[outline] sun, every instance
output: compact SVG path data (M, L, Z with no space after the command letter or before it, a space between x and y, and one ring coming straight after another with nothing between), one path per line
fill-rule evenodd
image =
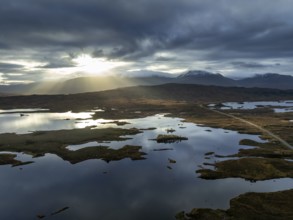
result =
M125 63L116 61L110 61L104 58L94 58L87 54L81 54L72 61L75 62L77 66L76 68L80 71L85 72L91 74L101 74L103 73L119 66L125 65Z

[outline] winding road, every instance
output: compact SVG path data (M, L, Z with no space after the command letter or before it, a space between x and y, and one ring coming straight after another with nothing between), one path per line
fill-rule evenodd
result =
M265 133L272 137L276 140L277 140L282 144L288 148L291 149L293 149L293 146L280 137L276 135L270 131L258 125L244 119L230 114L226 113L213 109L208 108L201 105L200 106L200 107L211 111L225 116L228 117L235 119L252 126L255 127L264 133Z

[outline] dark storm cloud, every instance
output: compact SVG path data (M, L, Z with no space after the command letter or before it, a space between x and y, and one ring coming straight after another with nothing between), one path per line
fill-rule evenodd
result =
M280 64L279 63L269 64L265 64L254 62L250 62L234 61L236 62L232 62L231 64L236 67L247 68L262 68L273 67L280 66Z
M148 60L168 63L171 67L179 66L175 61L184 57L185 61L191 63L195 60L207 62L203 64L209 68L209 62L221 62L217 67L230 66L233 61L238 62L231 65L243 68L262 68L262 61L266 59L284 58L288 64L288 59L293 59L293 17L292 12L293 2L289 0L270 1L264 0L247 1L237 0L168 0L164 1L156 0L82 0L12 0L2 0L0 10L0 57L10 53L16 54L15 58L25 55L27 48L31 51L27 58L44 63L41 67L45 69L75 66L69 59L86 50L95 57L105 57L113 59L137 62ZM163 50L175 54L172 58L155 55ZM67 60L60 57L62 53L73 54Z
M49 62L47 64L38 66L38 68L50 69L63 68L67 68L74 67L77 65L69 59L68 58L64 59L65 58L61 59L56 59L52 58L47 60L49 60Z
M0 69L16 69L24 67L23 66L23 65L16 64L6 63L1 63L0 61Z
M103 50L101 49L97 49L95 50L91 53L92 57L101 57L105 56L105 54Z
M1 63L0 61L0 74L1 72L4 73L13 73L13 72L21 70L23 67L23 65L8 63Z
M3 33L0 43L10 45L21 46L62 45L66 47L77 46L82 47L102 44L103 45L126 47L133 47L142 39L150 37L160 38L164 37L164 32L166 28L168 29L181 11L188 12L188 7L191 3L187 1L169 1L168 3L155 1L124 1L120 0L110 1L93 1L89 0L81 1L73 0L69 1L65 0L61 1L51 0L40 1L36 0L29 0L25 1L17 0L16 1L4 0L0 9L1 20L0 21L0 26Z

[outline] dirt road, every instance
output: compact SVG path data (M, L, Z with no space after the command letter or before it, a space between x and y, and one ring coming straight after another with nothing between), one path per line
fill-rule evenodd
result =
M287 142L283 139L276 135L270 131L256 124L251 122L244 119L231 114L226 113L213 109L208 108L201 105L200 107L204 108L211 111L228 117L238 120L251 126L255 127L264 133L265 133L272 137L276 140L283 144L285 146L290 149L293 149L293 146L292 146Z

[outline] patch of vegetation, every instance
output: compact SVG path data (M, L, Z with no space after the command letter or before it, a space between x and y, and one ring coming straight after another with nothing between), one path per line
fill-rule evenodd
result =
M252 140L246 139L242 139L239 144L242 145L253 146L256 148L246 149L240 149L238 153L234 155L230 155L233 157L257 157L276 158L293 159L293 150L279 145L278 142L271 141L271 142L260 143Z
M214 154L214 152L209 152L205 153L205 156L209 156Z
M180 142L184 140L189 140L187 139L189 138L175 135L164 135L160 134L160 136L159 134L155 140L158 142L156 143L175 143Z
M215 108L219 108L228 107L222 103L218 103L214 105Z
M102 159L106 161L119 160L125 158L129 158L135 160L140 159L144 159L143 156L146 153L140 152L141 147L137 146L125 146L117 150L104 146L91 147L85 148L75 151L71 151L65 148L69 145L81 144L93 141L114 141L112 140L122 141L128 139L120 136L129 135L134 135L141 132L136 129L118 129L113 128L101 129L94 129L86 128L84 129L63 130L53 131L44 131L21 135L13 134L0 134L1 143L0 144L0 151L23 152L30 154L36 157L38 156L42 156L47 153L54 154L72 163L76 163L90 159Z
M166 132L169 133L174 133L176 130L172 128L168 129L166 129Z
M0 154L0 165L6 165L11 164L13 166L17 166L26 165L34 162L30 161L24 162L14 159L17 157L15 154Z
M124 147L117 149L112 149L106 146L89 147L80 149L81 150L73 151L69 151L65 152L61 155L57 155L59 156L64 160L68 161L73 164L81 162L86 160L93 159L101 159L107 162L120 160L122 159L129 158L132 160L139 160L146 159L142 156L146 155L145 153L140 151L142 147L140 146L125 145Z
M173 150L173 148L161 148L157 149L153 149L153 151L162 151Z
M152 127L148 128L143 128L138 130L143 131L147 131L152 130L156 130L158 128Z
M267 193L247 193L239 196L235 198L230 201L230 208L227 210L200 209L195 208L189 213L181 212L176 215L176 219L179 220L236 220L236 219L243 220L284 220L293 219L293 189L290 190Z
M176 163L176 160L168 158L169 163Z
M118 126L122 126L127 124L131 124L130 123L125 121L121 121L115 120L116 121L104 122L101 124L116 124Z
M202 169L195 171L200 174L200 178L207 179L217 179L233 177L245 178L243 179L254 181L289 177L293 178L293 162L288 161L280 159L264 158L243 158L235 160L229 160L218 162L214 164L208 164L215 166L215 170L206 169Z

